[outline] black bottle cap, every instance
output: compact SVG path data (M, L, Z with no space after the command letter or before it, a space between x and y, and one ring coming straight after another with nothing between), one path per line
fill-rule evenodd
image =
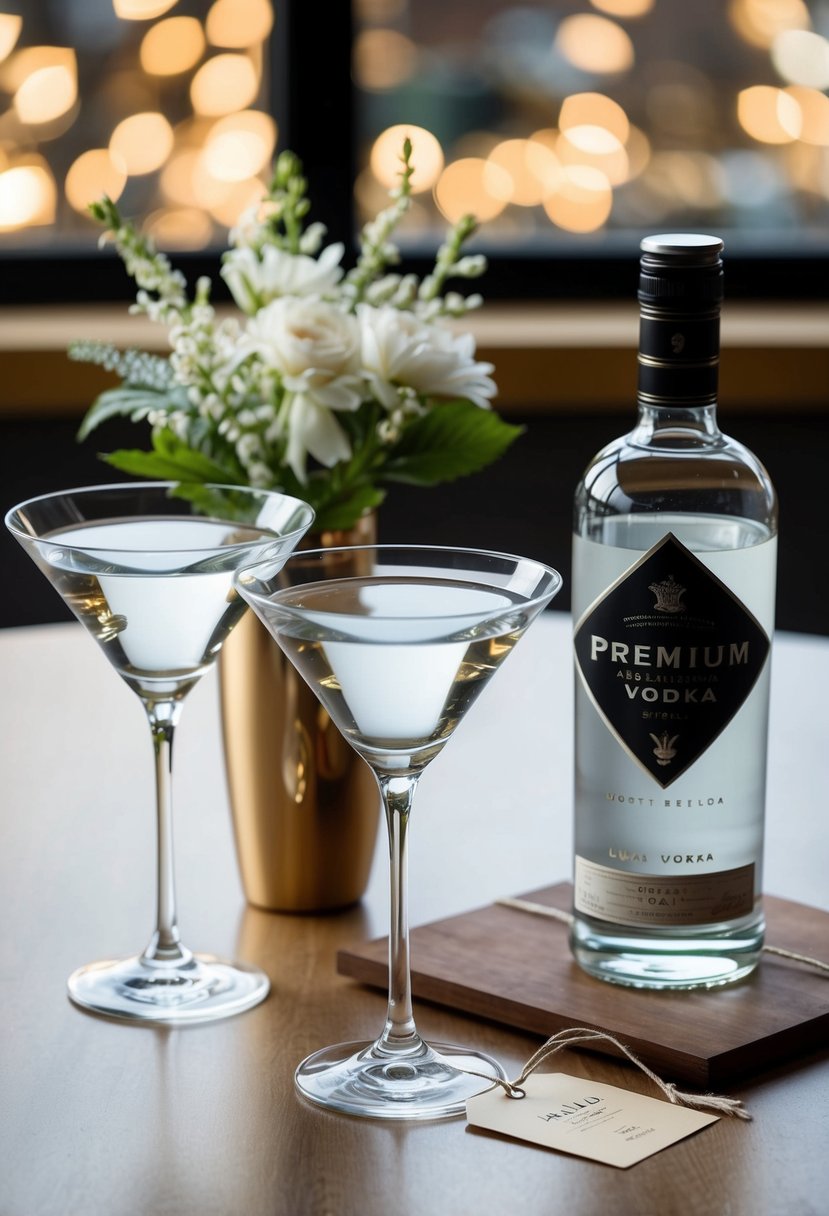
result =
M657 309L682 310L689 306L693 311L701 305L718 306L723 297L722 253L723 243L721 239L713 236L687 233L671 233L645 237L641 243L642 254L638 297L641 304Z

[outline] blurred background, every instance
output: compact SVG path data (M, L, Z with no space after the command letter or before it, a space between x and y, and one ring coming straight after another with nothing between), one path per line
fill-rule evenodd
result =
M495 361L499 408L528 429L500 465L468 482L427 491L394 489L383 509L380 534L387 540L432 540L522 548L568 569L572 487L593 450L628 426L635 396L637 243L649 231L713 231L725 239L727 299L721 422L765 459L781 490L785 542L781 562L781 626L825 632L829 576L813 555L823 541L813 496L825 470L826 407L829 382L829 0L534 0L339 0L324 6L287 0L0 0L0 454L4 509L28 493L112 478L92 449L141 444L134 428L113 423L97 443L77 447L73 437L83 409L106 382L98 370L67 364L65 342L84 335L143 342L123 323L131 284L86 214L87 203L106 191L189 275L216 274L229 227L261 196L275 152L290 146L305 160L316 217L352 252L358 228L380 208L395 177L403 133L414 141L416 201L401 232L401 248L412 269L424 269L449 222L472 210L483 222L475 243L491 263L481 287L489 304L475 323L481 356ZM61 618L63 612L2 537L0 558L15 574L0 611L2 625Z
M734 252L826 250L829 182L829 3L803 0L561 0L519 4L492 0L356 0L351 15L344 0L316 12L302 47L281 26L304 19L282 0L27 0L0 13L0 230L5 248L59 251L87 249L92 228L84 213L89 199L106 191L169 248L194 251L224 244L227 229L259 195L277 144L297 119L291 104L318 112L318 140L300 155L344 160L339 131L325 132L326 102L345 83L351 96L335 98L338 107L353 114L350 180L340 183L358 223L374 215L396 178L402 125L415 141L417 204L406 221L407 245L412 252L433 244L447 222L470 210L485 221L481 242L495 251L543 255L631 248L631 231L704 225L725 233Z

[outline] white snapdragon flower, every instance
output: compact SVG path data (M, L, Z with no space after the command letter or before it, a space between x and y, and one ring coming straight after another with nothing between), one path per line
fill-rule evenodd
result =
M245 246L230 250L225 256L220 273L228 285L237 304L244 312L251 314L274 299L286 296L307 296L323 294L337 284L344 272L339 264L345 248L340 242L327 246L316 258L304 253L294 254L272 245L266 245L259 256L253 249Z
M351 455L348 438L334 415L335 411L355 411L366 396L365 384L360 373L360 330L356 319L322 300L310 298L281 298L275 300L249 320L244 346L278 373L287 392L285 407L274 424L274 434L287 434L286 460L298 478L304 482L307 454L328 468Z
M254 244L259 237L263 226L263 220L270 206L260 199L241 213L236 222L229 230L228 236L230 248Z
M393 409L400 403L399 387L409 387L422 397L458 398L467 400L486 409L497 390L490 374L495 370L491 363L475 362L475 343L471 334L456 335L441 325L426 323L414 314L388 306L374 307L361 303L356 309L360 328L363 369L374 396L388 409Z

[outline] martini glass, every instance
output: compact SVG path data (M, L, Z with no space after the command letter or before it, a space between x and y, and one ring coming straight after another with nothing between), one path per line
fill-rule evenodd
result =
M149 722L155 755L157 802L157 921L147 947L139 956L90 964L74 972L68 980L69 996L81 1007L119 1018L164 1023L199 1022L228 1016L257 1004L268 994L269 981L261 971L248 965L192 953L180 940L176 917L171 802L173 736L185 696L212 665L226 636L247 607L231 586L235 569L263 557L275 568L282 564L314 519L310 506L291 497L243 487L179 486L174 483L137 483L78 489L35 498L12 509L5 518L9 529L95 640L120 676L140 698Z
M417 782L427 764L438 755L463 717L532 621L560 589L559 573L534 561L496 553L446 548L376 546L304 551L281 570L267 560L238 573L234 582L318 697L330 717L373 772L380 788L389 834L390 872L389 999L386 1023L377 1041L339 1044L314 1053L300 1064L294 1077L300 1093L321 1106L356 1115L398 1119L435 1119L463 1113L467 1098L482 1089L482 1077L505 1076L495 1060L461 1046L425 1043L417 1032L412 1012L406 887L407 831Z

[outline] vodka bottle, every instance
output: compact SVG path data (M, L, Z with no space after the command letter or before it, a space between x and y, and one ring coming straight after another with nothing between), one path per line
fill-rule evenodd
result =
M755 968L763 943L761 884L769 680L776 569L776 499L768 474L753 454L718 430L716 411L723 242L708 236L669 233L642 241L638 415L634 429L596 454L576 491L572 583L576 685L574 922L570 946L582 968L611 982L650 988L710 987L738 979Z

